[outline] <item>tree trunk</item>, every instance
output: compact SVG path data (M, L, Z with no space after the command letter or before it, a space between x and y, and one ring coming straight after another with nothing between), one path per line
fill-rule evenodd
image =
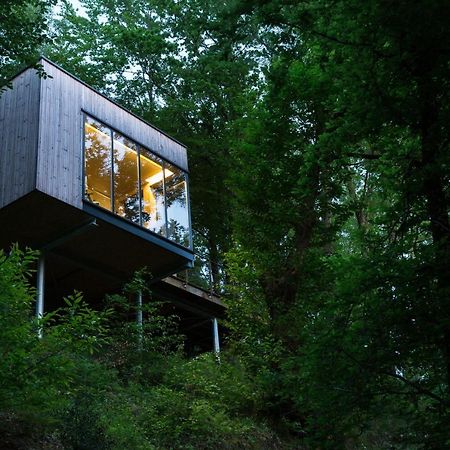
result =
M220 283L219 257L219 254L215 240L210 236L208 238L208 247L210 263L211 279L212 285L212 289L215 291L219 289Z
M434 256L435 274L437 279L440 296L439 303L439 319L442 329L442 348L445 360L447 375L447 384L450 385L450 304L449 300L450 292L450 227L448 213L448 205L444 190L444 174L438 158L443 139L440 138L438 115L438 108L429 89L425 89L422 96L421 132L423 184L423 192L426 199L427 208L434 248Z

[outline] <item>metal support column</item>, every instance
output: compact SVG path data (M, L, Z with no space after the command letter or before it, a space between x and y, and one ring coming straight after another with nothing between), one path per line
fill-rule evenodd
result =
M142 291L139 291L137 295L136 319L136 320L138 335L138 349L142 351L143 337L143 312L142 308L143 304L142 297Z
M213 318L212 322L213 328L213 332L214 352L217 354L221 353L220 352L220 345L218 327L218 322L216 318Z
M45 258L42 252L38 260L37 275L37 287L36 310L36 316L38 320L42 319L44 312L44 305L45 283ZM43 337L43 331L41 326L39 326L38 331L38 337Z

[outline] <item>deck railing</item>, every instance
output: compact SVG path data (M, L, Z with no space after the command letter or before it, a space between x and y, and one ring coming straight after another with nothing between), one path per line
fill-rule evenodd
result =
M194 239L194 249L198 249L193 253L195 254L194 265L192 268L181 271L174 275L176 277L191 285L202 289L212 295L223 295L225 290L225 283L226 277L224 265L210 259L206 247L201 245L201 236L194 231L193 235Z
M175 274L176 277L186 282L186 283L202 289L213 295L223 295L225 288L225 274L223 266L199 255L195 255L194 264L192 268L184 270Z

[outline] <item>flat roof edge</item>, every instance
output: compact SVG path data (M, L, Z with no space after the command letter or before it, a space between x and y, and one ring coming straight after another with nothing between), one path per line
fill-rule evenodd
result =
M137 119L178 144L186 149L187 149L187 146L181 142L159 128L142 118L132 111L117 102L101 92L91 86L68 71L62 67L45 56L41 55L38 60L38 64L41 60L48 63L75 80L112 103L133 116ZM13 79L21 73L26 70L34 66L29 66L13 77Z
M8 80L4 85L0 87L0 91L8 87L8 85L21 75L28 70L33 69L37 70L36 67L40 62L40 61L44 61L56 68L70 77L83 85L92 91L101 96L110 102L133 116L140 121L153 129L158 132L162 134L185 149L187 149L186 145L159 128L142 118L138 115L101 92L94 88L65 69L45 56L41 55L34 65L28 65L22 69Z

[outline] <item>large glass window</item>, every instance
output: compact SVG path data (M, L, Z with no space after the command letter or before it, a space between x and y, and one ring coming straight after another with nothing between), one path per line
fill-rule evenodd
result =
M113 148L114 162L114 212L119 215L138 224L140 223L140 213L138 183L138 156L137 147L135 143L127 139L118 133L114 132Z
M186 174L180 169L164 161L146 149L86 115L85 126L85 199L122 217L185 246L190 247L190 234L189 211Z
M91 202L108 210L112 210L111 187L111 130L102 124L88 117L85 123L85 197Z
M167 214L168 230L168 237L173 240L185 246L189 246L189 242L190 236L188 203L186 174L176 167L166 164L165 169L166 191Z
M142 204L142 226L162 235L166 236L166 221L165 212L164 189L164 178L163 161L155 156L145 149L141 148L140 157L141 185L140 185Z

